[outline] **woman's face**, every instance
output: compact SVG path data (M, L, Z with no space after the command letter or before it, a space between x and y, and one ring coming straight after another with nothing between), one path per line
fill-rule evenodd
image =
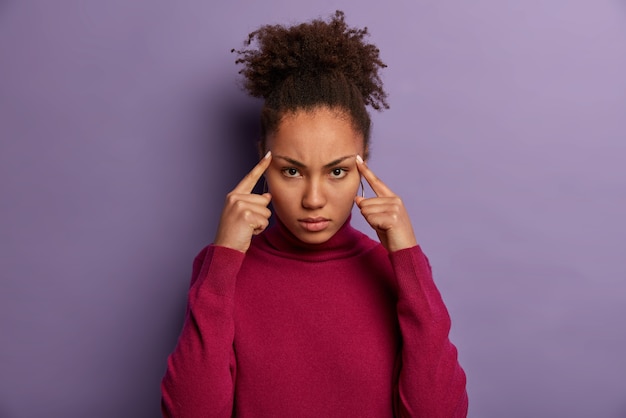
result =
M332 237L345 222L350 214L360 181L360 176L356 166L356 154L365 155L363 136L354 130L347 113L339 112L324 107L313 110L290 113L285 116L274 133L268 136L266 147L272 151L272 163L265 173L275 213L290 231L303 242L311 244L323 243Z

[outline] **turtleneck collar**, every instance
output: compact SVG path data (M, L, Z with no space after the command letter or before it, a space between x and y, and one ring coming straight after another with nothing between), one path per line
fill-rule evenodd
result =
M275 223L263 233L258 238L263 240L266 245L261 245L262 249L274 253L278 256L306 261L315 262L347 258L357 255L374 247L378 244L361 232L355 229L350 224L351 214L344 224L330 239L323 243L317 244L309 244L304 242L299 239L277 218Z

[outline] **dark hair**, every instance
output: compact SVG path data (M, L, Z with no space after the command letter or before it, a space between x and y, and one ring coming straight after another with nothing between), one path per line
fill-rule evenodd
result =
M261 142L264 149L266 136L276 130L284 114L300 110L311 110L323 106L345 112L350 116L355 129L363 134L365 148L367 153L371 124L366 104L377 110L389 107L378 70L387 66L380 60L378 47L363 40L368 33L367 27L361 29L351 28L346 25L343 11L337 11L329 22L317 20L288 27L280 25L265 25L250 34L244 44L246 48L241 50L231 50L239 55L236 64L243 64L244 68L238 72L245 77L243 87L251 95L265 100L261 116Z

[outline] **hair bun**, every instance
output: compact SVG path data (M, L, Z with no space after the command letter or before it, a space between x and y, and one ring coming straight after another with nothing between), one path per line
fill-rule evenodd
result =
M339 73L356 86L360 92L366 105L370 105L375 109L388 108L386 97L378 71L387 66L379 59L379 51L375 45L367 43L363 40L368 34L367 28L360 29L347 27L343 11L336 11L333 17L327 22L319 19L289 27L281 25L266 25L249 34L243 50L233 50L240 56L235 62L245 67L238 72L245 77L244 88L253 96L267 99L286 80L292 78L314 78L324 74Z

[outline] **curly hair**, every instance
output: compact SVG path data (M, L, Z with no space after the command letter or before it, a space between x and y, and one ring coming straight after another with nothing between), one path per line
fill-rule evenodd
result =
M243 87L251 95L265 100L261 116L261 142L264 149L267 135L275 131L284 115L299 110L310 110L323 106L344 111L350 115L355 129L363 134L366 153L368 148L371 125L370 117L366 109L367 104L378 111L389 107L378 70L387 66L379 57L379 51L376 46L365 42L365 37L369 34L367 28L350 28L345 22L345 14L338 10L328 22L319 19L289 27L281 25L265 25L250 34L244 43L245 49L231 51L240 55L235 64L242 64L244 68L239 71L245 78Z

